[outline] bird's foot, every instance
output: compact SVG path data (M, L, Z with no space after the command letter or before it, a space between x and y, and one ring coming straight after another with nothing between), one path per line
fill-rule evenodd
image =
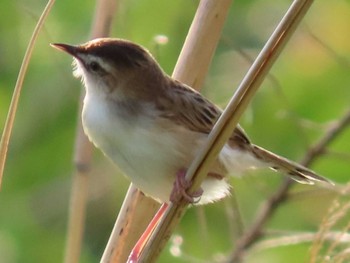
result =
M189 203L198 203L203 193L203 189L201 188L193 193L190 194L186 191L191 187L192 183L191 181L186 180L186 169L182 169L177 172L176 177L174 184L173 189L170 196L170 201L173 203L178 203L182 197L186 199Z

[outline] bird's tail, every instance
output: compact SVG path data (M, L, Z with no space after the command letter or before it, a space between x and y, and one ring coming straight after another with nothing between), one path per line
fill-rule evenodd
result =
M287 159L277 155L256 145L252 145L252 150L254 155L260 160L269 164L272 169L276 170L286 174L296 181L300 183L307 184L313 184L316 182L322 182L326 183L333 184L332 182L325 178L319 175L307 168L301 165L291 161Z

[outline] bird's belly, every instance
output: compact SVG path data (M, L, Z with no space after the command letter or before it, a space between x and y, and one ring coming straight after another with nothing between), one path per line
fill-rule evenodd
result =
M161 134L156 135L148 132L149 131L143 131L139 133L136 132L126 140L122 142L114 143L109 144L112 147L103 147L103 150L106 154L125 174L134 184L144 192L158 200L163 202L168 200L175 178L176 172L183 167L187 166L186 158L190 162L190 157L181 156L181 152L177 152L176 147L173 142L169 143L170 140L169 135Z
M114 162L133 183L145 193L162 202L168 201L173 185L177 170L188 167L194 156L194 148L185 151L181 140L177 131L167 131L144 120L137 122L129 123L124 120L120 120L108 121L106 113L96 116L96 111L91 113L88 109L83 111L83 127L90 140L108 157Z
M111 116L104 103L100 103L96 100L92 103L86 98L83 110L83 124L84 130L89 138L100 150L115 163L132 182L132 183L146 194L161 202L168 202L177 171L187 169L203 143L206 135L200 133L196 133L182 127L174 125L169 129L160 124L144 118L131 121L129 119L119 118L114 114ZM229 194L229 186L225 180L219 180L212 178L207 178L202 185L204 192L198 205L208 203L222 198Z

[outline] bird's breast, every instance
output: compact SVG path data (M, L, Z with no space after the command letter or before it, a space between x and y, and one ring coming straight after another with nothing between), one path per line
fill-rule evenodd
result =
M83 114L83 125L85 132L91 141L123 171L131 180L135 184L145 192L162 200L166 196L168 197L173 183L176 172L180 169L186 167L192 161L196 147L188 147L189 145L184 143L183 139L191 141L196 145L193 140L189 138L188 134L184 134L175 127L167 127L167 125L160 125L156 117L151 113L146 112L152 109L144 108L138 116L132 115L129 116L123 112L119 115L117 107L112 109L101 99L92 98L86 97L84 101Z

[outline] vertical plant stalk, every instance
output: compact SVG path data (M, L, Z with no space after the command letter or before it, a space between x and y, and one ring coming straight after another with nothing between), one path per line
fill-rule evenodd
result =
M74 156L74 163L76 171L73 176L71 194L69 208L69 213L66 246L64 260L65 263L75 263L79 261L83 236L88 190L88 182L90 169L90 165L92 157L93 147L84 133L81 122L81 113L85 92L83 89L81 94L78 120L75 143ZM116 10L116 0L99 0L96 4L94 19L91 32L91 38L104 37L109 35L112 21Z
M190 29L173 74L173 78L185 83L198 90L202 85L206 76L224 25L232 1L228 0L216 1L205 0L201 1ZM165 243L152 246L152 238L149 242L143 254L141 255L140 262L154 262ZM179 219L184 211L183 207L186 205L184 201L179 207L182 211L176 215ZM172 235L169 233L165 241ZM234 211L239 215L239 210Z
M125 198L117 219L100 262L103 263L122 263L126 262L129 254L135 244L151 220L154 214L159 208L159 204L152 199L146 196L132 184L130 184L129 189Z
M198 90L200 89L206 75L217 45L228 10L232 0L218 0L214 1L208 0L202 0L199 6L175 68L174 70L173 77L185 83ZM102 257L101 262L108 263L126 262L131 250L152 218L159 206L155 201L142 195L135 187L131 185L126 196L122 207L106 248Z
M188 85L197 90L200 90L203 84L220 38L221 34L232 0L220 0L216 1L204 0L200 2L200 3L190 28L172 75L172 77Z
M267 42L257 58L242 81L227 107L214 127L208 138L207 142L194 161L187 172L186 179L192 180L193 184L189 192L192 193L197 190L205 177L211 164L215 159L236 126L240 117L275 61L292 34L310 6L313 1L302 1L295 0ZM164 216L154 232L144 252L141 256L140 262L154 262L165 245L168 239L184 213L187 203L183 198L177 205L170 204Z
M19 99L23 84L26 72L34 49L35 43L42 28L47 17L50 12L55 0L49 0L37 23L30 40L25 53L18 76L11 101L3 132L2 137L0 143L0 190L1 187L3 175L7 154L9 142L11 135L16 113Z

